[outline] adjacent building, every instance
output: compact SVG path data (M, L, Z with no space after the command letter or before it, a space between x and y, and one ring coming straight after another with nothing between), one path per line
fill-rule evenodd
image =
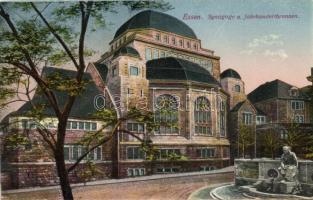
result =
M257 108L266 113L268 122L277 123L287 123L293 121L297 123L310 123L310 114L309 110L310 100L309 96L300 89L302 88L298 88L280 80L275 80L273 81L264 83L251 92L248 96L250 100Z
M249 100L245 92L245 84L238 72L233 69L227 69L221 73L221 84L224 90L230 95L229 102L229 110L230 108L229 117L229 127L228 125L229 131L229 137L231 144L231 161L233 161L235 157L239 157L246 153L240 152L240 145L238 141L242 140L240 133L241 129L243 126L247 127L250 131L255 131L256 127L256 120L259 113L254 106ZM250 157L254 157L255 153L253 147L249 147L246 151L248 152Z

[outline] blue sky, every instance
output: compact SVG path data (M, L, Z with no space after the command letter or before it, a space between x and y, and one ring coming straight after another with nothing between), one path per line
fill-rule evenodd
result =
M308 84L305 77L309 74L310 69L313 65L312 46L313 48L312 32L313 26L312 21L313 1L309 0L169 0L175 9L165 12L183 21L191 27L202 42L202 47L214 50L216 55L221 56L221 69L233 68L239 72L246 83L246 89L248 93L260 84L277 78L300 87ZM111 24L104 29L88 35L88 46L97 50L101 53L105 52L108 48L108 44L113 38L115 31L121 25L137 12L130 12L124 8L120 8L118 14L107 14L107 19ZM227 20L208 20L207 15L239 15L244 18L245 15L258 15L286 15L290 14L297 15L299 18L287 19L267 19ZM201 20L183 20L184 14L201 16Z

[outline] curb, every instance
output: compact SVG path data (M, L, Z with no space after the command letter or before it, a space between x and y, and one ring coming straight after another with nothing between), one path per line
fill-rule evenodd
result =
M78 183L72 184L71 185L72 188L81 187L102 185L113 184L123 183L134 182L146 181L162 179L166 179L177 178L186 177L199 176L206 175L225 174L234 173L233 169L223 168L225 169L220 169L207 172L201 172L181 173L177 174L159 175L155 175L139 177L132 178L118 179L110 179L97 181L87 182L86 184L82 183ZM40 191L49 190L60 189L60 185L55 185L57 186L38 187L19 189L6 190L2 191L2 194L7 194L20 193L29 192Z

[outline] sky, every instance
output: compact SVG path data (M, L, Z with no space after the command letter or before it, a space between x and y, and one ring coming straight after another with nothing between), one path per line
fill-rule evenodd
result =
M302 87L310 84L306 79L310 72L310 68L313 67L313 0L167 0L175 9L165 12L183 21L192 28L197 36L201 41L203 48L209 49L215 51L215 55L220 56L221 60L221 72L226 69L231 68L235 69L241 76L245 84L247 94L263 83L277 79L287 82L298 87ZM86 60L92 62L100 58L100 55L109 49L109 42L112 40L116 30L125 22L138 12L131 12L123 6L117 10L119 12L105 14L107 26L94 32L87 33L86 40L87 46L97 51L97 54ZM260 19L252 18L246 19L245 15L289 15L296 16L296 18L280 19ZM0 119L6 115L10 111L18 109L22 104L13 104L8 109L0 112ZM200 16L200 19L194 20L188 20L184 19L184 15L193 16ZM218 19L207 18L210 16L220 17ZM93 28L94 24L90 24L90 28ZM235 18L227 18L227 16L232 16ZM240 15L240 19L236 18Z
M306 78L310 72L310 68L313 67L313 22L312 24L313 1L309 0L168 0L175 9L165 12L183 21L192 28L202 43L202 47L215 51L215 55L221 56L221 71L229 68L233 68L240 74L246 85L246 93L248 93L263 83L277 79L282 80L298 87L302 87L309 84ZM124 8L120 8L117 14L111 14L107 15L107 21L111 22L105 29L89 34L87 40L88 46L102 53L109 49L108 44L113 38L116 30L128 19L137 13ZM245 15L292 15L292 18L277 19L277 18L258 19L254 18L245 19ZM187 20L183 18L186 13L189 16L199 16L202 18L195 20ZM219 19L212 19L207 16L219 16ZM223 16L231 16L232 14L235 18L220 18ZM240 15L240 19L236 18Z

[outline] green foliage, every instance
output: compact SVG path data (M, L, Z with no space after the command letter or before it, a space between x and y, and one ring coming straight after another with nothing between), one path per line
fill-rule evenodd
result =
M122 4L128 7L132 10L140 10L146 8L155 9L159 9L164 11L173 9L174 8L170 5L171 4L162 0L158 0L160 1L123 1Z
M245 157L248 149L250 147L254 144L255 144L255 131L253 126L249 126L242 124L241 123L239 127L238 138L238 145L239 151L241 151L242 156Z
M32 59L34 63L43 61L43 59L49 55L53 50L53 46L56 42L47 28L37 21L20 20L16 24L16 28L20 37L16 38L14 34L7 29L1 29L0 34L0 63L14 63L27 62L24 54L26 50Z
M47 3L43 2L11 3L1 3L0 6L0 64L10 64L15 68L32 77L38 84L38 91L43 92L43 97L49 101L59 120L66 122L73 102L75 102L75 96L79 95L87 83L86 81L80 81L81 74L77 74L77 79L62 77L58 74L55 74L45 77L42 81L38 74L41 68L49 62L53 64L59 64L71 60L73 64L80 72L84 73L86 66L84 58L93 53L85 47L85 37L90 31L94 31L99 26L103 27L109 23L105 20L105 15L109 12L117 12L121 7L127 7L131 11L145 8L149 8L165 10L171 9L170 5L161 1L95 1L76 1L74 2L52 2ZM133 110L129 113L129 119L135 119L143 122L147 122L147 130L151 131L154 127L152 120L152 113L147 113L140 115L137 111ZM118 121L115 113L107 110L94 115L104 122L105 126L114 126ZM56 162L61 159L56 149L61 148L58 144L64 144L58 141L64 141L65 135L65 124L62 124L64 128L57 133L56 146L46 141L54 151ZM69 105L65 111L61 108L53 97L55 91L65 92L69 97L65 102ZM46 105L35 104L34 108L29 115L39 119L43 117L42 112ZM64 199L74 199L69 184L65 181L60 183L64 195ZM59 163L58 172L59 176L63 176L65 180L69 178L64 163ZM0 80L7 86L16 83L17 79L13 76L5 80ZM94 174L93 165L90 164L90 172L85 171L84 178ZM0 93L4 92L6 94L10 93L9 88L0 86ZM6 101L8 95L1 94L0 98L0 102ZM18 137L11 142L19 143L23 143L23 139ZM99 138L92 134L86 134L90 137ZM85 140L91 144L91 140ZM91 22L95 26L90 26ZM55 137L50 134L50 138ZM77 165L73 164L73 168Z
M159 152L159 151L153 144L151 140L147 139L148 140L144 140L141 144L141 149L144 153L145 151L146 156L146 160L152 161L157 159Z
M1 76L0 83L0 108L4 107L6 103L6 101L10 99L16 95L15 90L16 92L16 87L14 87L14 84L18 82L20 80L21 74L16 68L11 67L7 67L3 65L0 65L0 78Z
M281 149L282 141L280 137L279 133L276 132L274 128L271 128L266 131L267 132L261 133L261 146L264 147L263 150L266 156L270 156L273 160L274 159L276 155L277 157L277 152L280 147Z
M28 117L32 118L34 122L42 121L41 120L45 118L44 113L44 111L47 107L47 105L43 103L37 103L39 104L34 104L30 110L28 110L25 116ZM38 122L37 124L39 128L40 128L40 124Z
M170 153L167 158L167 160L172 161L174 161L187 160L189 159L185 156L174 153Z
M99 169L97 167L92 161L88 160L87 160L85 164L85 167L81 170L80 171L78 174L78 175L83 181L85 183L90 180L97 175L100 175L104 173Z
M77 143L78 144L85 146L88 148L89 148L93 145L97 144L104 140L107 136L107 134L104 134L106 128L110 128L112 129L114 125L116 125L118 121L117 116L115 111L111 109L102 109L93 114L93 117L102 122L103 124L99 131L90 131L84 134Z
M49 88L49 89L57 91L64 92L70 96L77 96L81 94L84 90L87 84L91 82L88 80L83 80L79 83L76 78L74 78L68 77L63 74L57 72L48 75L45 77L44 78Z
M110 126L112 126L116 124L118 120L117 115L115 110L111 109L101 109L103 110L99 110L95 113L93 115L94 118L99 120L103 122L104 123L103 128Z
M29 145L31 141L29 139L25 134L17 133L10 133L4 137L4 143L6 147L6 148L11 149L15 149L21 146Z
M306 158L310 158L313 151L313 134L311 133L306 132L301 128L301 124L297 123L292 120L289 121L291 122L286 125L287 137L283 139L283 144L291 147L294 152L301 157Z

